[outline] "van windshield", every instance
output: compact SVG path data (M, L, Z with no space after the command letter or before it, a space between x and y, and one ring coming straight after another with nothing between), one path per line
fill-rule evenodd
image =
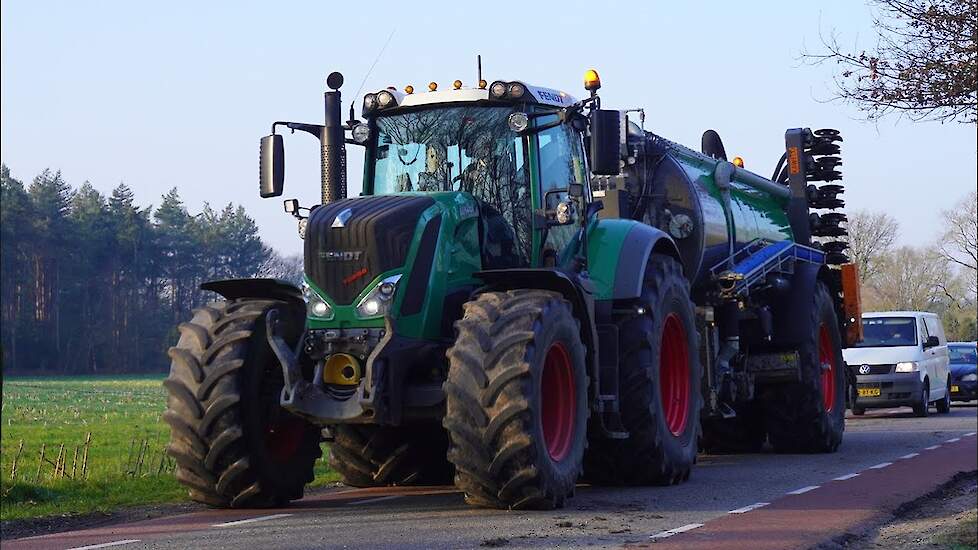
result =
M917 344L916 327L916 320L911 317L879 317L875 318L862 318L864 336L863 341L855 345L855 347L882 347L913 346Z

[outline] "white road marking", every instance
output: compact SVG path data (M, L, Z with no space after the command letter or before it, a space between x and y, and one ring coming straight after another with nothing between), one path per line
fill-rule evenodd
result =
M365 504L383 501L395 499L401 497L401 495L393 495L391 496L387 496L357 501L348 504L352 506Z
M934 450L942 446L939 444L935 445L934 445L927 447L925 447L924 450Z
M229 527L263 521L282 518L291 516L294 514L287 513L283 514L276 514L228 522L211 525L213 527Z
M126 539L112 542L71 548L67 550L91 550L134 543L140 542L140 539Z
M850 473L832 479L835 481L843 481L851 479L860 475L859 473Z
M919 456L919 453L910 453L906 455L899 457L898 460L909 459L914 457Z
M964 433L963 437L975 436L978 432L970 432L965 434Z
M867 469L881 469L889 466L893 464L892 462L884 462L870 467Z
M677 534L692 530L704 525L700 523L695 523L686 525L676 528L658 533L650 536L649 538L654 539L658 539L667 538Z
M768 505L770 503L764 502L759 502L754 504L750 505L744 507L729 511L728 514L742 514Z
M947 443L953 443L961 440L959 439L961 438L952 438L945 441Z
M785 493L791 495L799 495L816 489L821 486L808 486Z

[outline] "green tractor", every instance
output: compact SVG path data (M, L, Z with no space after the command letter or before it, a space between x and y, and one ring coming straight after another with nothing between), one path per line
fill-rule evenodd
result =
M310 133L321 141L323 202L306 209L288 199L284 209L297 218L305 256L303 288L274 279L223 280L202 285L225 299L195 310L170 353L167 421L173 429L168 451L193 499L218 507L265 507L301 498L324 439L330 442L329 463L347 484L357 487L454 482L470 504L497 508L546 509L562 506L581 479L593 484L671 485L688 479L698 451L755 451L767 442L778 452L833 452L842 440L848 386L841 348L859 337L858 293L844 250L840 193L838 131L787 130L785 153L770 180L744 169L739 158L729 163L718 134L707 130L699 153L645 130L642 110L602 110L596 71L585 74L586 99L516 81L484 82L422 92L389 88L363 96L362 120L342 121L339 72L327 78L325 125L277 121L261 143L260 192L264 198L282 195L284 179L283 129ZM362 196L346 198L346 146L365 147Z

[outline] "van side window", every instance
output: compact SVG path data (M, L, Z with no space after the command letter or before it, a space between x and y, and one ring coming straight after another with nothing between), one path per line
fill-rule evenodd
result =
M941 345L947 344L937 318L933 317L924 317L925 326L929 335L936 336L939 340Z
M926 322L923 318L918 318L920 336L920 343L922 344L926 342L930 336Z

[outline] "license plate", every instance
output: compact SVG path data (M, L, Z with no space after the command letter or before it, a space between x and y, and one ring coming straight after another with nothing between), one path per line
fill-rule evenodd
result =
M881 395L881 391L880 388L858 388L858 397L876 397Z
M960 390L958 385L952 385L951 388L951 392L954 393L958 393Z

